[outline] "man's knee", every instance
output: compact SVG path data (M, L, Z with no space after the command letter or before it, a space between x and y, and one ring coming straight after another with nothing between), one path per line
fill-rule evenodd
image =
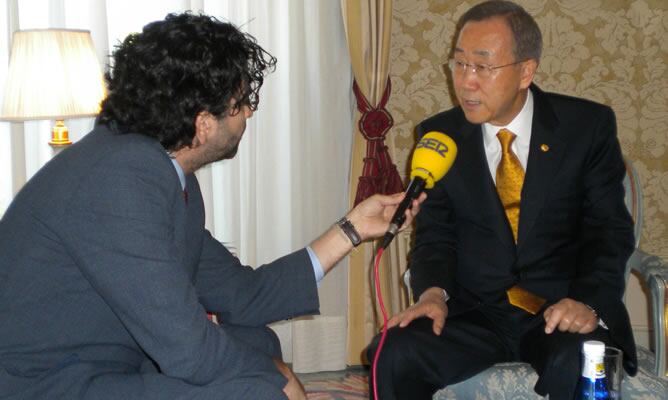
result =
M255 340L251 339L250 342L255 346L266 354L273 358L282 359L282 352L279 338L275 332L275 331L268 327L261 327L253 329L253 333L257 335L257 339Z
M546 352L544 366L547 368L556 368L560 370L567 370L573 373L579 373L581 363L582 345L586 340L600 340L606 342L607 336L606 331L601 334L598 330L590 334L586 335L566 332L554 332L546 337L545 345L541 350Z
M605 335L597 335L597 333L586 335L555 331L546 338L544 347L533 351L544 351L543 357L536 358L543 361L538 363L534 362L532 364L540 376L534 390L541 395L550 394L550 398L559 399L569 399L573 396L581 368L581 351L583 342L590 339L604 340Z
M259 351L273 358L277 358L282 359L282 353L279 339L275 332L268 327L252 327L233 325L228 325L224 324L220 327L239 340L250 345Z
M416 320L408 326L404 328L395 327L388 330L386 338L380 351L379 359L378 363L385 369L391 368L392 374L400 374L402 369L413 369L413 364L418 360L414 360L413 357L420 357L421 352L419 349L424 343L419 337L424 332L430 332L431 326L428 321ZM375 337L367 348L366 354L369 363L373 363L374 358L379 346L381 336L380 334Z
M392 328L388 330L387 335L382 348L380 348L380 353L378 362L389 365L393 364L394 354L394 350L400 346L399 344L402 340L397 340L397 338L403 336L399 328ZM373 363L380 344L381 336L379 333L372 341L367 348L366 354L369 364Z
M265 327L265 330L267 335L267 339L269 355L275 358L282 359L282 352L281 348L280 341L277 335L271 328Z

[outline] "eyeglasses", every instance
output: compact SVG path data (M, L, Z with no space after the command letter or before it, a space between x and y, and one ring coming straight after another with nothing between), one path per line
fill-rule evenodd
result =
M522 63L524 60L498 66L493 66L482 64L468 63L454 59L450 59L447 64L448 68L452 71L453 74L462 75L468 70L475 74L479 77L483 79L489 78L493 75L495 70L509 66L516 65Z

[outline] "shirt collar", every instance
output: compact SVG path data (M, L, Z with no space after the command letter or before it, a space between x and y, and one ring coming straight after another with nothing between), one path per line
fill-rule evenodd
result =
M484 123L482 127L484 137L484 141L486 145L491 142L498 142L496 136L499 130L504 128L509 130L517 136L517 141L523 142L530 138L534 107L533 95L530 89L527 92L527 97L523 106L520 112L507 126L496 126L489 123Z
M184 190L185 190L186 181L184 172L182 168L175 158L170 158L179 178L180 183L183 191Z

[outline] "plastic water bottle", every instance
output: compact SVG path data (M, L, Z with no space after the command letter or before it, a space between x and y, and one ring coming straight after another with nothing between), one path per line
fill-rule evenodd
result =
M607 389L606 374L604 365L605 343L598 341L586 341L583 345L583 351L584 359L582 373L577 388L575 400L592 400L611 399L610 394Z

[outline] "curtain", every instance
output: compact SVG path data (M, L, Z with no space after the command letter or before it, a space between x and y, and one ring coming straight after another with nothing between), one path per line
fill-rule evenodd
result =
M12 145L10 125L5 123L0 123L0 153L0 170L6 172L0 175L0 216L10 202L13 194L12 187L13 177L11 173L12 160L11 156L12 152L11 144ZM8 68L7 62L9 54L10 42L8 33L12 30L9 25L9 16L12 11L9 4L3 3L0 9L0 59L6 62L0 62L0 87L4 89L4 83ZM0 90L0 103L4 95Z
M259 111L250 120L237 157L208 167L201 171L211 183L211 192L205 191L205 200L217 206L207 208L208 222L221 240L237 251L242 260L252 265L258 265L306 245L346 212L352 131L349 124L351 112L349 89L352 80L339 7L336 2L291 1L281 2L268 0L261 2L251 2L250 7L240 7L236 0L230 18L237 21L248 21L245 26L264 47L278 59L277 70L265 80L261 93ZM308 319L273 326L281 339L285 356L299 372L345 367L345 342L346 276L347 266L345 261L324 279L319 289L322 316L335 318L335 337L318 333L330 330L331 319ZM305 343L291 343L292 338L303 338Z
M392 118L385 108L390 94L389 66L392 8L392 0L341 0L348 45L355 82L353 88L358 106L354 119L357 123L353 148L352 173L349 197L352 205L374 193L394 193L403 189L396 167L391 162L388 150L384 143L385 135L392 125ZM382 321L372 280L375 243L366 243L350 256L348 303L348 338L347 361L351 365L366 363L364 349L378 330ZM395 258L397 243L389 245L380 263L380 286L387 312L391 315L399 310L401 289L399 283L398 262L391 262Z
M163 18L169 12L200 11L235 24L256 37L258 43L278 59L277 69L265 79L259 109L249 121L236 158L214 164L198 171L207 213L206 224L214 236L223 242L247 264L257 266L305 246L347 211L349 162L352 143L350 84L352 80L339 4L334 2L251 0L160 0L139 2L131 0L9 0L0 11L0 103L4 87L11 34L16 29L65 27L90 30L101 65L107 66L112 48L129 33L140 30L146 23ZM6 145L0 147L0 168L11 172L0 175L0 216L4 212L14 194L54 153L48 144L52 121L19 123L0 122L0 136ZM322 314L345 324L346 302L345 296L347 266L344 262L327 276L319 288ZM286 361L291 362L293 347L292 322L277 325ZM66 121L72 142L78 140L93 127L93 118ZM310 344L327 351L330 344L345 341L345 325L339 336ZM344 363L345 353L328 355L339 360L336 365ZM298 325L309 327L310 318Z

